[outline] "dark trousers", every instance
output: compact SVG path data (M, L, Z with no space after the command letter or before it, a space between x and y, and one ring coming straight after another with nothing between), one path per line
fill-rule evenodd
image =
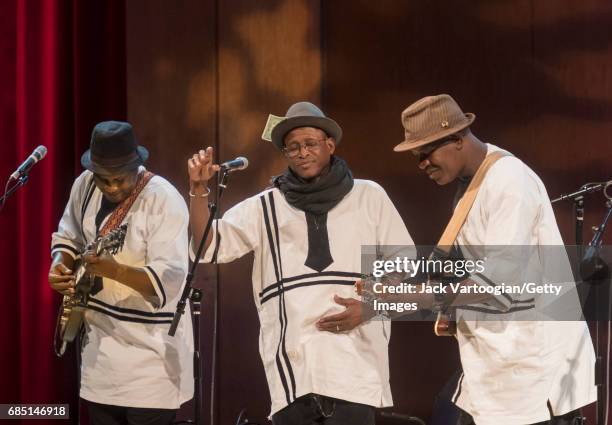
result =
M537 423L532 425L581 425L582 423L580 419L582 416L580 410L576 410L561 416L556 416L547 421ZM460 420L459 425L474 425L474 422L470 415L462 411Z
M90 425L171 425L176 417L177 409L166 409L136 408L108 405L95 403L87 401L89 420Z
M560 416L555 416L548 421L542 422L536 425L583 425L581 410L579 409L567 413L567 414Z
M375 412L374 408L370 406L327 397L316 394L308 394L297 399L292 403L272 416L272 421L273 425L317 425L321 424L328 425L375 425Z

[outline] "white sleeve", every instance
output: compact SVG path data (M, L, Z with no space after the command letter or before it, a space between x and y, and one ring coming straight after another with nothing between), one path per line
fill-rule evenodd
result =
M58 252L65 252L73 258L76 258L85 247L86 243L83 233L82 228L83 209L85 205L88 192L88 188L94 189L93 185L92 174L86 171L79 176L73 184L68 202L58 226L58 230L52 234L51 247L51 256Z
M486 213L486 222L485 243L482 249L482 255L485 260L483 273L472 274L472 280L479 285L488 286L496 286L502 283L521 282L526 274L526 269L533 251L532 238L541 210L541 198L538 185L525 166L517 158L508 158L502 160L491 169L487 177L483 200ZM501 293L492 299L504 312L511 308L513 299L509 294Z
M185 201L172 186L164 193L156 198L147 214L147 234L146 238L147 248L144 269L149 276L159 300L159 308L172 304L178 300L186 277L188 264L188 226L189 216Z
M256 248L260 242L261 224L263 207L260 198L261 194L240 202L226 212L221 219L214 220L211 227L212 242L204 254L201 262L208 263L227 263L243 256ZM194 245L200 242L192 239L189 245L189 252L191 261L195 260L195 253L198 247Z

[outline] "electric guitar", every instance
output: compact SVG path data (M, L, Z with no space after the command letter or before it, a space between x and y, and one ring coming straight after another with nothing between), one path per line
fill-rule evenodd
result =
M439 310L437 314L436 320L434 324L434 332L436 336L455 336L457 332L457 324L455 320L455 309L451 307Z
M457 332L457 325L455 319L455 308L448 306L445 302L445 298L435 295L436 301L433 312L437 312L436 320L434 326L434 332L436 336L454 336ZM370 275L362 275L362 278L356 282L355 287L357 295L362 296L364 303L371 305L373 300L378 297L372 292L372 285L378 280ZM427 273L427 285L436 285L440 283L444 286L451 282L456 282L457 277L451 273L439 272L441 273ZM444 260L448 261L450 258L441 252L434 250L429 260ZM392 285L397 284L396 280L391 279L391 283L386 283Z
M437 315L433 330L436 336L455 336L457 332L457 324L455 320L455 308L450 306L448 301L448 296L440 295L435 294L435 308ZM456 281L457 277L452 273L438 272L440 273L429 273L427 276L428 280L428 284L436 284L440 283L445 286L450 282ZM434 248L429 259L434 261L439 260L443 262L445 261L452 260L446 252Z
M57 317L54 344L55 354L60 357L64 354L68 344L73 341L79 332L83 321L83 315L88 303L89 295L93 285L94 280L94 276L87 272L84 264L80 260L76 260L74 268L75 272L75 291L74 295L64 295ZM81 253L79 258L87 252L94 252L97 257L105 252L114 255L122 248L127 230L127 224L124 224L92 242Z

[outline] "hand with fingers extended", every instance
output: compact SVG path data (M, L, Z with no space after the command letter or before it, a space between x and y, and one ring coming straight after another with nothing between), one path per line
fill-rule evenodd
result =
M74 295L75 291L75 277L72 270L67 265L62 262L54 261L51 265L48 275L48 281L52 289L63 295Z
M343 298L335 294L334 301L339 304L347 308L342 312L320 318L316 325L320 331L326 331L334 333L339 333L349 331L353 329L362 323L374 316L370 308L360 301L353 298Z
M214 151L212 147L208 147L204 150L201 150L194 154L188 161L188 172L192 193L199 194L198 192L205 192L207 187L208 182L215 174L220 169L219 165L214 163Z

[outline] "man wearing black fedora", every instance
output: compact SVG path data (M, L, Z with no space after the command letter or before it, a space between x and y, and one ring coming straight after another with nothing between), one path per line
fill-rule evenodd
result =
M382 188L372 181L354 179L347 163L334 154L342 139L342 129L312 103L300 102L291 106L282 120L271 132L271 142L284 157L288 167L284 173L272 179L272 187L235 205L211 228L218 229L220 239L211 234L203 261L229 262L252 251L254 255L252 286L261 326L260 351L266 374L272 403L270 416L274 425L328 424L365 425L374 424L374 408L392 406L388 366L388 343L391 329L387 321L363 321L361 304L354 292L354 282L361 277L361 248L365 245L380 247L381 255L392 257L397 254L390 246L412 246L412 240L396 209ZM213 151L210 147L193 155L188 162L190 185L190 222L194 241L200 238L209 215L206 204L208 182L220 167L214 163Z
M175 337L167 336L168 330L184 282L188 260L187 243L188 212L184 200L168 181L147 171L143 165L148 157L148 151L137 143L131 125L125 122L108 121L96 124L92 133L90 149L83 154L81 162L86 170L74 181L69 200L56 232L52 236L52 263L49 273L50 287L67 296L75 292L75 260L82 259L88 272L95 276L84 318L85 330L82 347L80 395L87 402L91 424L171 424L180 405L193 397L193 346L190 316L182 320ZM128 226L122 249L114 255L85 251L91 242L124 224Z
M588 328L581 318L580 306L564 246L545 187L539 177L522 161L499 147L481 141L470 131L476 115L463 112L451 96L444 94L420 99L404 110L401 117L406 139L393 149L397 152L409 151L415 155L418 168L439 186L458 181L455 211L438 246L454 246L464 258L483 260L483 269L462 280L459 289L439 297L431 296L433 305L442 310L454 310L457 324L456 333L463 371L452 393L452 402L463 410L461 424L521 425L538 424L571 425L581 415L577 409L596 400L594 381L594 352ZM506 283L532 282L539 285L547 280L563 287L562 297L546 296L544 292L508 291ZM560 311L564 314L550 316Z

